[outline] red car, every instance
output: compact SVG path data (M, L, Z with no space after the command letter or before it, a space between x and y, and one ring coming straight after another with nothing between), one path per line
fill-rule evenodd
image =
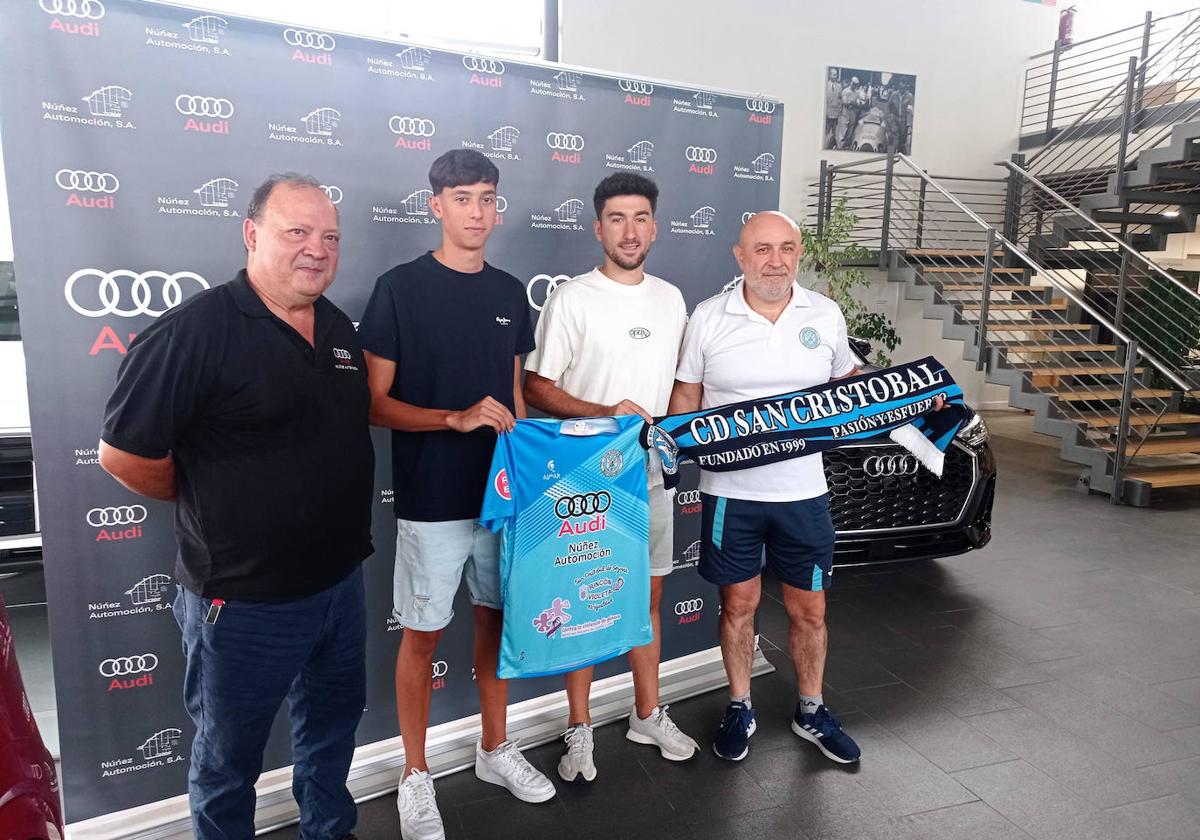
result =
M16 840L61 840L64 836L58 779L53 758L43 743L25 692L15 653L11 628L3 597L0 597L0 838Z

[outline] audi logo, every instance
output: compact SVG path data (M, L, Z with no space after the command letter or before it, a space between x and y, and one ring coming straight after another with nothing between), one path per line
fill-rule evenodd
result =
M863 463L863 469L866 474L871 477L897 476L912 475L916 474L919 468L919 463L916 458L910 455L888 455L867 457Z
M505 66L502 60L469 55L463 57L462 61L465 68L470 71L497 75L502 75L505 71Z
M499 214L503 214L507 208L507 199L503 196L497 194L495 201L496 212Z
M319 32L289 28L284 31L284 39L289 45L326 51L331 51L336 47L336 42L333 36Z
M332 204L337 205L343 200L343 192L341 188L335 185L322 185L321 188L330 200Z
M389 128L394 134L428 137L433 136L436 129L435 124L429 119L393 115L389 121Z
M183 281L194 283L202 290L210 288L208 282L198 274L188 271L169 273L155 270L139 272L124 269L109 271L92 268L84 268L75 272L68 278L64 290L65 299L71 308L79 314L89 317L101 317L107 315L129 317L140 315L159 316L183 301ZM87 309L75 300L75 287L79 280L91 277L98 278L99 309ZM117 281L123 278L130 279L131 306L122 306L122 291ZM163 307L159 308L152 307L153 295L151 281L161 281L161 295Z
M717 154L716 150L708 147L688 146L685 151L685 156L688 161L699 163L714 163L717 159Z
M654 85L646 82L627 80L622 79L618 81L620 89L625 92L649 95L653 93Z
M86 518L88 524L95 527L136 524L143 522L147 517L147 509L141 505L132 505L130 506L114 506L99 508L94 508L88 511Z
M554 512L561 519L604 512L608 510L611 504L611 495L606 491L598 491L600 492L561 497L555 501Z
M777 103L772 101L757 99L745 99L747 109L752 112L767 114L775 113Z
M341 348L333 348L333 354L335 358L345 361L349 361L353 358L350 352Z
M99 666L99 673L105 677L113 677L151 671L157 667L159 661L157 656L153 654L144 654L137 656L104 659Z
M576 151L582 150L586 144L582 135L555 132L551 132L546 135L546 143L550 148L559 150Z
M230 118L234 112L234 107L230 99L182 94L176 97L175 106L178 112L184 115L223 118Z
M742 223L744 224L748 222L757 212L751 211L747 211L742 214Z
M115 193L119 188L119 179L111 173L80 170L64 169L59 169L55 176L55 183L64 190L76 190L92 192Z
M677 602L674 608L674 613L678 616L698 612L703 608L704 602L702 598L695 598L693 599Z
M443 660L439 660L432 663L432 678L437 679L445 676L448 672L448 664Z
M688 491L681 491L676 494L676 499L679 505L687 505L696 504L701 501L699 490L690 490Z
M557 275L537 274L527 283L527 298L531 307L540 313L547 301L559 285L570 280L570 276L561 274Z
M105 8L99 0L39 0L39 7L48 14L60 15L97 20L103 17L105 13Z

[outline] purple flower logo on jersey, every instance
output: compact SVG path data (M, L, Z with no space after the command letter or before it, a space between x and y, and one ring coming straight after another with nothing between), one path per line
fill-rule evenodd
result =
M539 614L532 622L535 630L547 636L551 635L560 627L570 621L571 617L565 610L571 607L570 602L561 598L555 598L550 607Z

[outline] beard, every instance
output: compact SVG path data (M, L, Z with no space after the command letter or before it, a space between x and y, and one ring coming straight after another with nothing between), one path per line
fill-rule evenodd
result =
M605 254L609 259L623 270L628 271L639 268L644 262L649 252L649 246L647 245L632 256L628 256L619 250L619 248L605 248Z
M787 297L790 293L794 277L787 276L760 276L752 280L748 275L744 280L756 296L768 302L777 302Z

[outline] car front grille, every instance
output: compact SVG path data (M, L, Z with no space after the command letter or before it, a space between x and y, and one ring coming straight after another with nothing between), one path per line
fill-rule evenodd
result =
M893 444L843 447L824 453L824 466L831 497L831 510L837 534L853 534L888 529L906 529L953 524L959 519L971 494L977 472L974 455L957 445L951 445L946 452L943 477L939 478L923 467L913 467L915 458L902 447Z

